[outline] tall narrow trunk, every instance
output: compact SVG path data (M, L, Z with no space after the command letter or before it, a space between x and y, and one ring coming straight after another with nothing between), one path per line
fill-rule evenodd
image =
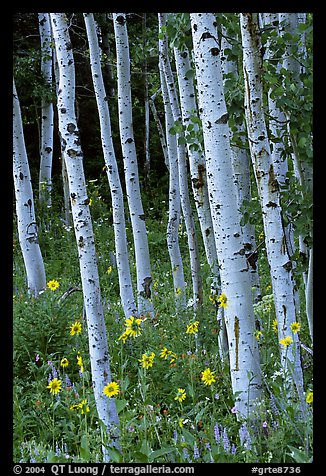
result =
M13 170L14 184L16 203L16 211L19 241L23 257L27 278L27 285L29 294L37 298L40 291L44 290L46 286L46 278L44 265L38 239L38 229L35 216L33 192L32 188L30 172L25 144L20 105L15 84L13 81Z
M231 152L229 136L228 117L224 95L220 55L215 16L210 13L190 13L196 71L198 97L203 129L209 197L221 280L221 288L227 299L225 317L229 346L229 354L232 388L235 398L239 416L246 417L254 408L257 401L261 396L261 369L257 341L255 337L255 322L251 291L251 285L242 237L235 185L233 179Z
M297 321L294 297L294 282L292 272L292 265L288 251L282 217L279 187L274 171L264 114L262 75L261 41L259 31L257 14L251 13L242 13L240 17L243 51L243 63L245 86L245 108L247 127L251 154L261 205L263 218L267 256L270 267L276 314L278 325L278 333L279 341L289 336L294 340L288 347L280 344L281 364L289 376L288 382L292 381L296 386L299 397L303 403L303 378L300 357L300 349L297 334L292 333L290 325Z
M173 127L174 121L168 94L166 82L163 69L162 61L159 59L159 68L165 117L166 140L169 175L169 212L167 230L167 243L172 271L176 308L181 309L186 307L186 287L184 275L183 263L179 243L179 238L178 234L179 228L181 207L180 200L179 175L176 136L169 133L171 127Z
M109 357L106 330L102 305L94 237L90 212L83 166L83 156L75 110L75 74L74 61L66 16L64 13L50 13L54 40L59 70L59 87L57 104L61 147L67 171L74 227L77 245L88 333L90 361L91 365L92 383L98 415L107 428L109 444L117 445L117 428L120 424L114 397L109 399L104 395L103 390L106 384L111 381L110 361ZM104 449L104 459L108 458Z
M123 193L121 185L112 137L111 124L109 108L106 98L106 93L102 74L99 47L96 32L94 17L92 13L84 13L84 18L87 32L90 54L90 63L95 94L99 115L102 147L111 194L113 215L113 222L115 241L116 258L119 280L120 294L125 316L127 318L137 313L137 309L134 298L129 263L124 208Z
M41 127L40 150L39 185L39 200L42 212L42 218L46 221L45 226L49 226L49 210L51 206L52 176L53 139L53 105L49 98L52 88L52 50L51 45L52 37L49 13L38 13L39 23L39 28L41 44L41 72L44 82L50 90L47 91L48 97L43 94L41 102Z
M189 198L188 181L188 175L186 161L186 149L184 144L179 141L181 134L176 133L177 143L177 149L179 176L179 181L181 204L183 214L187 233L193 291L193 305L195 310L202 304L203 296L200 266L199 255L194 218ZM181 112L179 104L168 53L168 48L166 34L164 38L159 40L159 51L166 82L174 123L178 121L182 121L181 116ZM166 21L166 14L158 13L160 30L165 25Z
M212 294L220 295L219 276L219 269L210 206L209 202L206 171L205 156L200 144L197 143L195 148L187 140L187 149L189 160L191 184L205 250L208 263L210 267L212 280L211 289ZM198 133L199 129L199 124L195 121L191 121L192 116L198 117L196 98L193 77L189 73L192 69L189 51L185 48L182 52L178 49L174 47L174 53L178 79L181 112L183 125L187 130L191 124L191 131ZM220 306L217 311L217 322L220 330L218 334L219 348L221 359L225 362L228 352L228 345L224 317L224 310Z
M252 198L251 189L251 176L250 155L247 149L247 142L245 138L245 127L243 123L236 122L236 134L239 134L237 142L237 145L232 145L232 135L230 130L230 136L232 156L232 166L237 193L238 207L240 211L242 221L243 217L242 211L245 201L251 202ZM261 300L261 294L258 269L258 256L254 225L248 222L242 224L242 231L246 255L250 269L251 283L254 300L255 304ZM223 84L225 89L226 78L232 73L235 81L238 76L238 66L236 62L228 60L224 52L228 48L233 48L228 39L228 33L222 25L221 52L221 63L223 78Z
M134 241L137 277L138 309L139 314L152 313L154 309L151 300L151 295L152 281L149 250L145 219L142 203L139 182L137 158L133 129L131 90L130 62L128 37L126 21L126 15L123 13L113 13L113 20L115 35L117 63L118 97L119 119L120 136L124 165L127 197L131 220Z

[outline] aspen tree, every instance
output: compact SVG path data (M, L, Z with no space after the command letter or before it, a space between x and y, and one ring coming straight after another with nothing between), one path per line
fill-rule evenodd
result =
M237 136L237 141L233 141L233 136L230 129L230 136L232 156L232 168L237 192L238 206L241 214L242 222L244 221L242 212L245 202L249 203L252 199L251 188L251 179L250 175L251 169L250 163L251 159L247 147L247 143L244 124L236 121L233 127L234 132ZM255 304L261 300L261 292L259 283L257 246L255 236L255 226L248 221L242 224L243 242L250 271L251 282L254 300ZM238 78L238 66L236 62L227 59L226 49L232 49L232 45L229 41L229 35L222 23L221 28L222 35L221 40L221 64L224 89L226 88L226 82L232 80L236 82Z
M159 67L162 95L165 114L166 147L169 175L169 211L167 229L167 243L171 265L176 305L178 309L186 308L186 286L184 274L183 263L179 243L179 234L178 236L181 208L179 182L179 173L177 149L176 137L169 132L174 123L173 116L166 83L166 79L164 74L162 60L159 58Z
M245 87L245 111L250 149L262 210L267 256L270 268L276 314L278 325L279 342L288 337L293 341L289 346L280 344L281 364L288 376L288 382L295 384L299 397L303 403L303 378L300 357L300 350L297 333L292 333L291 324L297 321L294 297L294 284L292 272L292 265L286 244L286 239L283 226L279 187L274 171L264 114L263 95L261 41L259 31L257 13L240 13L240 21L243 50L243 64Z
M132 227L134 243L136 265L137 281L138 305L138 312L142 315L153 312L153 305L150 299L151 297L152 281L149 250L145 218L141 197L139 181L137 158L133 129L131 90L131 82L130 63L129 46L126 17L125 13L113 13L113 21L115 36L117 63L117 78L119 121L120 136L124 167L127 197Z
M69 188L75 235L77 244L88 334L91 369L92 383L98 416L106 427L109 439L109 444L117 445L119 419L115 399L106 397L103 391L107 383L111 381L110 360L108 350L107 337L102 304L96 254L93 231L83 167L83 155L75 110L75 73L74 60L66 15L62 13L50 13L54 40L59 70L59 86L57 104L61 147L66 166L69 183ZM108 458L104 447L104 459Z
M83 13L86 26L88 40L90 53L90 63L95 94L99 115L102 146L108 180L111 193L115 242L116 257L120 289L120 295L126 319L132 315L136 316L137 310L134 298L129 263L124 208L123 193L121 185L112 137L110 114L101 68L100 53L96 31L94 17L92 13Z
M184 142L179 140L182 134L176 133L177 141L177 150L181 206L185 222L188 240L188 244L193 292L193 305L195 310L202 302L203 298L202 293L202 284L201 280L199 254L195 226L193 212L190 204L186 162L186 150ZM182 120L180 107L169 58L167 38L164 33L163 39L159 39L159 54L162 61L163 72L164 72L169 99L173 116L174 124ZM166 25L166 14L158 13L160 31L162 31L162 26Z
M41 104L41 126L40 149L39 189L39 201L44 210L51 207L52 173L53 141L53 105L49 97L52 87L52 58L53 54L51 46L52 37L49 13L38 13L39 24L39 28L41 44L41 73L45 84L48 88L47 95L43 93Z
M219 269L210 207L209 202L207 183L205 159L204 152L199 144L194 148L187 140L187 148L189 160L190 175L194 199L204 244L207 260L210 267L212 280L211 288L212 298L220 294L219 277ZM198 120L190 120L198 117L196 98L192 73L192 68L189 49L184 46L183 51L175 47L174 51L179 89L180 104L182 117L182 121L184 128L198 134L199 130ZM224 309L218 306L217 315L219 348L221 359L225 361L228 351L228 345L227 341L224 317Z
M46 285L46 278L44 265L38 238L38 229L35 216L33 192L32 188L30 172L25 144L21 113L19 100L16 89L15 82L13 82L13 171L16 206L16 210L18 233L19 241L23 257L27 278L28 293L34 297L38 297L39 293L45 289Z
M225 320L229 345L229 356L232 387L239 416L245 417L252 412L257 401L261 396L261 373L257 341L255 337L255 322L251 291L251 285L248 266L243 246L236 190L233 178L231 151L229 135L228 118L224 95L219 45L215 17L210 13L190 13L191 20L198 98L203 130L208 188L218 260L220 268L221 288L224 294Z

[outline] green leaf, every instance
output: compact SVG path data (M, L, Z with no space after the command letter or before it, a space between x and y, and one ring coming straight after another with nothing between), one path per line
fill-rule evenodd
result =
M118 414L125 408L128 402L126 401L128 400L123 399L121 400L116 400L116 406Z
M83 460L86 461L90 461L91 457L91 454L89 449L87 435L83 435L81 439L80 451L80 455Z
M289 450L290 448L291 453L286 453L291 457L292 457L295 462L298 463L306 463L311 462L312 458L308 458L310 457L303 451L290 445L288 445Z
M182 427L182 433L184 437L186 442L193 446L196 441L195 437L184 427Z
M121 461L121 453L116 449L111 447L107 447L106 450L109 455L112 462L116 463L120 463Z
M153 461L157 458L164 455L169 453L175 450L176 449L172 446L167 446L151 452L150 457L151 461Z

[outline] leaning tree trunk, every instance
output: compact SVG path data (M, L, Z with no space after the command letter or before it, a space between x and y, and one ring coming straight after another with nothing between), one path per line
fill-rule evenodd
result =
M288 347L280 345L281 357L281 364L289 377L288 382L293 382L297 389L299 397L303 404L303 378L300 357L300 349L297 334L292 333L290 325L297 321L294 296L294 282L292 272L292 265L287 248L287 243L283 226L279 187L274 171L264 114L262 75L261 41L259 31L257 13L241 13L240 17L243 51L243 65L245 85L245 108L247 127L251 154L262 210L267 256L270 267L276 314L278 325L278 333L279 341L288 336L294 340Z
M46 288L46 278L43 260L38 240L38 230L35 217L33 193L29 166L25 144L19 99L16 90L15 84L13 81L13 168L14 184L16 203L16 211L19 241L23 257L27 278L28 293L37 298L40 292Z
M209 196L220 272L222 292L226 295L227 301L225 317L229 346L229 354L232 389L235 397L238 416L245 417L250 414L261 395L261 373L257 341L255 337L255 322L251 291L251 285L248 266L243 245L235 185L233 179L231 152L229 136L228 115L225 104L218 37L215 16L210 13L190 13L191 21L198 96L203 129Z
M99 115L102 146L106 168L107 175L111 193L113 216L113 222L115 241L116 259L119 279L120 293L124 313L126 318L137 314L137 309L134 298L129 263L124 209L123 192L122 190L112 137L111 125L109 108L101 69L100 52L96 32L94 17L92 13L84 13L84 18L87 32L90 54L90 63L95 94Z
M176 134L177 142L177 150L179 177L179 181L181 204L183 214L187 233L193 291L193 306L195 310L203 303L203 294L200 270L199 252L198 248L196 232L193 213L190 203L188 185L188 178L186 162L186 151L185 144L179 140L183 135L177 132ZM159 51L161 60L173 116L174 124L178 122L182 123L181 112L178 100L177 93L168 54L167 36L165 34L163 39L159 39ZM160 30L166 23L166 14L158 13L159 23Z
M208 263L210 267L212 280L211 289L212 294L220 295L219 276L219 269L209 200L206 173L205 157L199 141L194 144L187 140L187 148L189 160L191 182L194 199ZM192 74L188 73L192 71L189 50L185 47L182 52L179 48L174 48L175 62L177 71L182 119L183 126L189 134L194 133L195 135L199 133L199 125L197 120L191 121L194 117L198 118L195 90ZM228 347L224 317L224 309L220 306L217 310L217 316L219 348L221 359L225 362L228 352Z
M179 243L179 238L178 233L179 229L181 206L180 199L179 176L176 136L169 133L170 128L173 127L174 122L163 69L162 61L159 59L159 68L163 101L165 116L166 144L169 174L169 210L167 230L167 244L171 264L176 306L179 310L186 307L186 285L184 275L183 263Z
M52 28L59 70L59 87L57 104L61 147L67 171L74 227L78 251L81 277L88 333L92 380L94 395L99 418L105 424L111 444L116 445L119 422L116 406L115 399L106 397L103 392L104 387L111 379L110 364L105 323L102 305L94 237L90 212L83 166L83 156L75 110L75 74L74 61L66 16L64 13L51 13Z
M38 13L39 23L39 28L41 43L41 72L44 82L48 87L47 96L43 93L41 107L41 127L40 150L39 188L39 200L44 218L48 222L49 209L51 208L52 174L53 140L53 105L51 100L52 82L52 57L53 53L51 47L52 37L49 13ZM48 223L44 224L48 227Z
M152 281L148 241L145 220L140 191L137 160L136 150L133 131L130 64L128 36L126 21L126 15L123 13L113 13L113 20L115 36L117 61L118 98L119 120L120 136L123 159L124 163L127 198L130 214L133 233L135 253L137 278L138 306L138 310L141 315L153 312L153 305L150 299L151 295Z
M232 140L232 133L230 137L232 156L232 165L235 183L237 191L238 205L241 215L244 246L250 271L252 290L255 304L262 299L260 288L258 266L258 250L255 235L255 226L248 221L244 223L242 210L245 202L251 202L252 198L251 189L251 179L250 154L247 148L247 141L245 131L245 126L242 120L240 124L236 121L234 128L236 129L235 134L237 134L237 141ZM229 36L227 31L222 24L221 53L221 63L224 89L226 84L226 79L232 75L235 82L238 77L238 66L236 62L228 59L225 53L226 49L232 49L232 44L228 41Z

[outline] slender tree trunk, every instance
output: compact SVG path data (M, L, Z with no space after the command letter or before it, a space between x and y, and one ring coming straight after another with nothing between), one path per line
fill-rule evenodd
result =
M41 206L43 218L48 222L49 209L51 208L52 174L53 142L53 103L43 95L41 105L41 128L40 151L39 187L39 201ZM49 88L49 94L52 87L52 57L53 55L51 45L52 37L49 13L38 13L39 23L39 28L41 44L41 73L45 83ZM47 222L45 226L50 225Z
M290 325L296 321L296 312L294 298L294 283L292 273L292 265L286 244L286 239L283 226L279 187L274 171L264 115L262 77L262 67L261 44L259 32L257 14L243 13L240 17L243 51L243 62L245 85L245 106L246 118L250 148L262 209L267 255L270 268L278 328L279 341L290 336L294 341L288 346L280 345L281 357L281 363L292 381L296 386L299 397L303 403L303 378L300 360L300 349L297 334L292 333Z
M136 150L133 131L130 66L129 47L126 19L125 13L113 13L113 20L115 35L117 62L118 96L119 122L121 145L124 163L127 197L132 226L134 242L136 263L138 302L138 312L142 315L153 312L153 305L150 299L151 295L152 282L148 241L145 220L140 191Z
M177 149L179 176L179 185L180 189L181 205L187 231L191 273L193 289L193 305L195 310L202 304L203 296L199 255L194 219L190 203L188 185L188 178L186 162L186 149L184 144L179 141L181 134L176 133L177 143ZM167 38L165 36L163 40L159 39L159 51L165 77L174 123L178 121L182 122L181 113L168 54ZM166 15L159 13L159 28L166 24Z
M91 365L92 383L98 415L107 428L110 444L116 445L119 422L116 406L115 399L106 397L103 392L105 385L111 381L110 363L108 349L106 330L102 305L94 237L90 212L83 166L83 158L75 110L75 76L74 61L69 34L67 20L64 13L50 13L52 28L59 70L58 112L59 128L62 152L65 160L68 178L74 227L78 251L81 277L88 332L90 361ZM104 459L108 459L104 449Z
M167 149L167 145L163 128L154 102L156 97L159 92L161 92L161 87L154 95L149 98L149 103L153 116L154 120L156 124L159 136L163 154L164 156L164 161L167 168L169 169L169 161Z
M14 184L16 203L16 211L19 241L23 257L27 278L28 293L37 298L39 294L46 286L46 278L43 260L38 240L38 230L35 215L33 193L27 154L25 145L20 105L14 81L13 84L13 168Z
M250 174L251 170L250 163L250 155L247 149L247 142L243 139L245 131L244 124L236 124L236 133L239 134L238 141L242 143L240 146L232 144L231 130L230 135L232 158L232 165L235 183L237 191L238 207L241 215L241 219L243 219L242 209L245 201L249 202L252 200L251 189L251 179ZM258 258L257 245L255 237L255 226L248 222L242 225L242 231L247 260L250 268L250 273L254 302L256 303L261 300L261 294L258 269ZM227 38L227 32L222 25L221 52L221 64L223 76L223 82L224 88L227 76L232 74L235 80L238 76L238 66L236 62L228 60L224 54L225 49L232 47Z
M257 341L255 337L255 322L251 291L251 285L241 232L240 219L237 202L237 195L233 178L232 164L227 111L224 96L219 43L218 41L215 16L210 13L190 13L191 21L199 105L202 118L209 195L218 260L220 268L221 288L227 299L225 317L229 346L229 354L232 389L234 393L239 416L244 417L250 414L261 395L261 369Z
M84 13L84 18L86 26L88 40L90 53L90 62L93 82L96 100L99 113L102 147L111 194L113 214L113 222L115 241L116 257L119 280L120 292L121 299L124 312L126 318L137 314L137 309L134 298L129 263L124 208L123 193L121 185L112 137L110 115L102 73L100 58L100 52L96 32L94 17L92 13Z
M172 270L176 307L181 309L186 307L186 285L184 275L183 263L180 249L178 232L179 228L181 207L180 198L179 177L179 173L177 149L176 136L169 133L170 128L173 127L174 122L163 69L162 61L159 59L159 67L162 93L165 115L166 142L167 148L167 153L169 176L169 212L167 230L167 243Z
M219 269L210 207L208 193L205 159L204 152L198 142L195 148L187 140L187 149L189 160L191 181L193 194L208 263L210 267L212 280L211 293L216 295L220 294L219 277ZM182 52L178 49L174 48L175 59L179 88L180 103L183 127L198 134L199 128L197 121L191 121L192 116L198 117L196 98L192 75L188 74L192 69L189 51L185 48ZM219 330L218 336L220 355L223 362L227 358L228 350L228 345L224 317L224 310L220 306L217 311L217 319Z

